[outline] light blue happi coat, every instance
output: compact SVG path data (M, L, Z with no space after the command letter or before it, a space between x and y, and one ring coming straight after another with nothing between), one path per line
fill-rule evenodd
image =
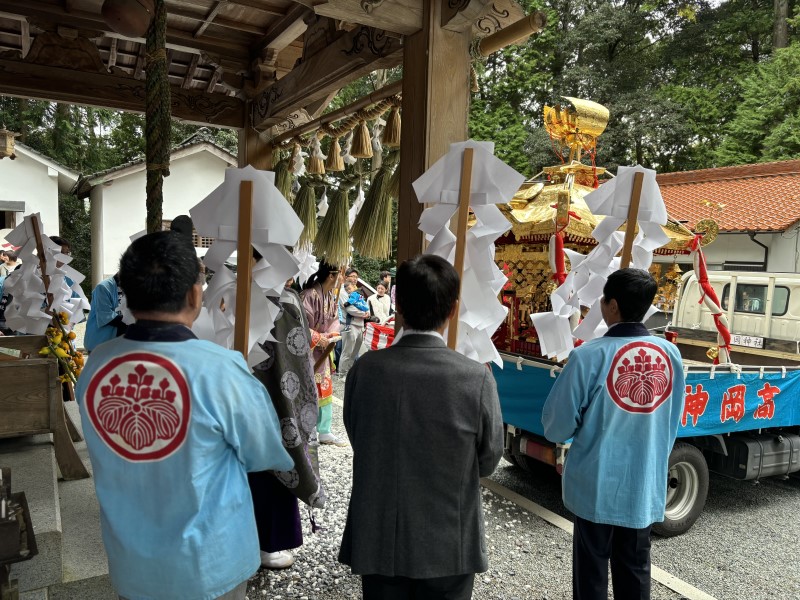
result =
M119 289L113 276L101 281L93 290L91 300L91 307L87 321L84 342L86 349L91 352L100 344L115 338L117 334L117 328L109 323L121 314L119 307Z
M685 387L681 358L676 346L662 339L649 335L641 323L618 323L605 336L585 343L572 352L564 369L558 376L543 409L542 422L546 438L554 442L565 442L572 438L563 473L563 499L566 507L576 515L591 522L642 529L664 518L669 455L675 439L682 411Z
M146 334L136 339L138 324L130 327L126 335L96 347L78 381L77 394L101 512L102 531L112 582L118 594L131 600L168 599L195 600L217 598L250 577L260 565L259 545L247 471L292 470L294 463L282 446L279 422L266 390L250 373L241 355L194 337L187 328L177 325L164 329L180 335L171 337Z

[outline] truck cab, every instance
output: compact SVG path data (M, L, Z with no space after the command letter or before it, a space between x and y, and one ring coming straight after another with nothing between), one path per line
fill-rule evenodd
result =
M741 364L783 364L800 362L800 274L726 271L713 271L708 274L709 280L719 299L721 308L725 311L732 337L733 362ZM701 301L702 290L693 270L683 274L671 321L673 329L678 332L678 343L685 358L705 361L704 350L715 343L717 331L711 311Z

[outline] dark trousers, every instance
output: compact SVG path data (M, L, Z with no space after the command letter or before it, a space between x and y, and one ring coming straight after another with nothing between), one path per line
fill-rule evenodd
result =
M337 369L339 368L340 358L343 346L342 339L338 340L334 347L334 361Z
M608 565L610 559L614 596L614 600L649 600L651 583L650 552L650 526L642 529L635 529L595 523L576 517L574 525L573 544L573 599L578 600L608 600Z
M260 550L268 553L297 548L303 544L302 529L297 498L271 473L266 471L248 473L248 479L253 500L256 524L259 540Z
M416 579L405 577L389 577L378 575L362 575L362 582L363 600L469 600L472 596L475 574L465 574L456 576L424 579Z

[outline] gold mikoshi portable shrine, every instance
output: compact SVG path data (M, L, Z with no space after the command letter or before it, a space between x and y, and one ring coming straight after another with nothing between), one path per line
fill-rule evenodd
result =
M544 107L544 125L559 155L568 154L568 161L560 165L545 167L541 173L525 182L510 202L500 208L511 224L511 230L496 242L495 261L509 279L502 293L502 301L509 308L507 319L494 336L494 341L499 350L535 356L541 356L535 330L531 325L530 314L551 310L549 297L558 285L551 266L549 243L551 237L560 232L564 247L585 254L598 243L591 234L604 217L593 215L583 198L594 190L608 174L605 169L594 165L598 137L605 129L609 116L608 110L596 102L566 97L564 106ZM671 218L663 228L671 240L666 245L656 250L655 254L688 254L687 246L695 236L691 231ZM580 161L585 155L591 159L591 165Z

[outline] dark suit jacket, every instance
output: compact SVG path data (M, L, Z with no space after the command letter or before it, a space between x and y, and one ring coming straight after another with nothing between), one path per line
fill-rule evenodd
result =
M408 335L388 349L366 353L348 372L344 404L344 423L353 448L353 485L339 560L351 566L353 573L428 578L482 572L488 569L479 478L491 474L502 456L503 444L502 420L494 377L488 368L449 349L440 338L427 335Z

